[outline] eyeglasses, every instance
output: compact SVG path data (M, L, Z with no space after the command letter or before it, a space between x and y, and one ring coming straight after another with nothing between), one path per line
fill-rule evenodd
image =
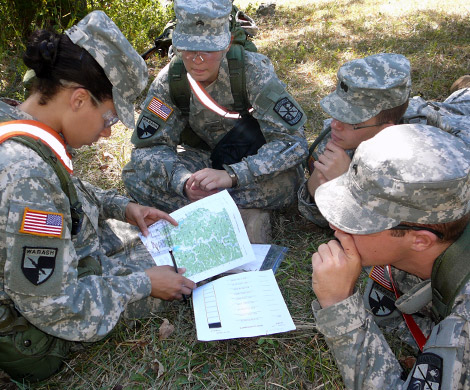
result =
M103 114L102 113L102 117L104 121L104 128L107 128L112 126L118 122L119 121L119 117L110 109ZM88 92L93 101L95 102L97 106L100 106L102 103L87 89ZM85 89L87 88L82 87Z
M401 224L397 225L389 229L392 230L411 230L418 231L423 230L428 231L434 234L440 239L442 240L444 237L443 233L431 228L420 226L413 226Z
M353 129L353 130L357 130L365 128L375 127L380 126L384 124L386 124L389 122L383 122L379 123L371 125L357 126L359 125L355 124L352 125Z
M104 104L94 96L90 90L83 86L70 81L61 79L59 81L62 86L66 88L72 88L76 89L81 88L86 89L89 94L91 98L97 106ZM104 128L111 127L119 121L119 117L110 109L105 112L102 116L104 123Z
M218 61L222 58L223 54L223 51L212 51L214 52L206 51L195 51L181 50L177 50L177 53L181 55L185 60L195 62L196 58L198 58L199 56L201 62L211 62Z

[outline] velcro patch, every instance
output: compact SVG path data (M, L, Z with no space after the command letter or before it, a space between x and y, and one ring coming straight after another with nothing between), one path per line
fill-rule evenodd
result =
M49 212L30 209L26 207L24 210L23 218L19 232L36 235L50 237L62 237L64 217L62 213Z
M156 132L160 126L157 122L153 121L150 119L143 116L142 117L137 125L137 135L139 139L146 139L152 137Z
M380 317L384 317L389 315L396 309L395 305L395 301L393 293L379 284L374 282L372 287L370 291L368 299L371 310L374 315Z
M393 288L388 276L386 272L385 271L385 267L381 266L373 266L373 267L370 273L369 272L369 277L377 283L389 290L393 292ZM357 171L357 166L356 169Z
M173 109L164 103L159 99L153 96L150 102L147 107L148 110L156 115L165 121L169 118L173 111Z
M300 122L303 116L303 114L299 108L297 108L295 104L287 97L284 97L277 101L274 107L274 111L287 123L292 126Z
M437 390L441 389L442 377L443 362L441 357L433 353L421 353L418 357L413 370L409 384L407 389L410 390L422 389Z
M23 256L21 266L22 271L27 280L36 286L44 283L51 277L54 272L58 248L34 247L24 247Z

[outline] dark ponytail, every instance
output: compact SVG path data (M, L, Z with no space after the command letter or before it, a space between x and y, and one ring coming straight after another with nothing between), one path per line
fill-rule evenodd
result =
M73 43L66 34L60 35L52 31L44 30L38 30L31 35L27 45L26 51L23 57L24 62L27 66L35 71L36 79L33 85L33 92L39 92L41 95L40 104L45 104L58 92L61 87L60 80L64 80L75 83L82 86L91 92L98 100L102 101L108 99L112 99L112 85L106 76L102 68L90 54L84 49Z

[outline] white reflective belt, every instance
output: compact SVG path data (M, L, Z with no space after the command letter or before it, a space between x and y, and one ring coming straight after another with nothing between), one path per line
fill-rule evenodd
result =
M214 100L200 84L200 83L193 79L188 71L187 76L191 88L194 93L198 99L205 107L219 115L225 118L236 119L240 118L241 116L238 112L232 111L228 111L225 107L221 106L216 102ZM249 112L254 111L250 107Z
M11 123L0 126L0 138L6 138L23 135L30 136L41 139L56 155L67 169L71 172L73 171L73 166L72 161L67 152L66 148L62 142L52 134L45 130L31 124L19 123Z

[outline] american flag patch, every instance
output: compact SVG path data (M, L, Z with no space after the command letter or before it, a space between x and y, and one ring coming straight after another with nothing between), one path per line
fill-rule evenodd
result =
M374 266L369 274L369 277L376 282L387 289L393 292L393 288L391 282L387 279L385 277L385 268L382 266Z
M43 236L61 237L63 226L63 214L57 213L34 210L27 208L25 208L23 219L20 230L21 233L25 233Z
M164 103L160 100L154 97L153 97L148 106L147 109L162 119L166 121L169 117L173 111L173 109Z

